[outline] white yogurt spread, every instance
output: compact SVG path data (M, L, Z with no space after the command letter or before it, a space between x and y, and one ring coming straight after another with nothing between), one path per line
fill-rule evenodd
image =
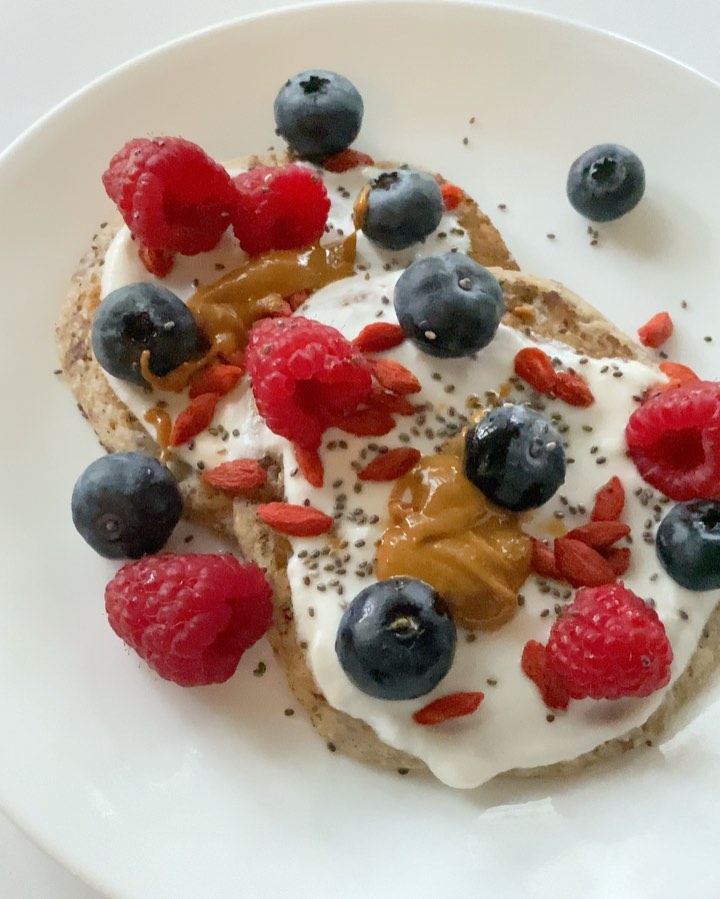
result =
M177 457L209 468L234 458L261 457L269 451L284 456L286 501L300 505L307 498L314 507L336 518L335 532L343 549L326 549L326 538L291 538L294 554L287 565L299 639L307 644L307 662L320 689L333 706L370 724L384 742L421 758L439 779L454 787L470 788L514 767L531 767L571 759L645 722L687 665L720 592L696 593L681 588L664 573L656 557L651 535L670 506L648 488L625 453L624 426L637 403L633 398L658 379L658 370L637 362L586 359L560 342L542 344L549 353L583 374L596 399L586 410L548 399L544 414L558 417L569 463L565 483L545 507L523 514L524 530L537 537L552 537L560 517L569 529L587 522L596 491L614 474L622 481L627 497L623 518L632 528L631 564L622 581L636 594L654 603L675 652L670 685L644 699L572 701L567 711L550 712L519 665L523 646L531 638L545 643L558 611L571 600L571 590L531 575L520 590L524 601L513 619L496 632L468 634L461 629L452 669L434 691L414 701L376 700L357 689L342 671L334 647L338 624L349 601L372 581L374 546L388 523L387 502L393 483L359 483L356 472L376 456L378 447L412 446L429 455L467 422L469 399L495 390L512 375L514 354L533 340L503 325L490 345L469 359L437 359L422 353L409 340L386 354L409 368L420 381L423 391L410 399L425 409L413 417L397 417L395 430L382 438L358 438L330 428L319 452L325 469L325 487L314 489L298 472L291 443L269 431L257 411L246 379L218 404L212 430L196 437L193 448L178 448ZM304 304L300 314L334 326L350 340L372 321L396 322L391 296L400 271L414 256L468 248L469 242L452 213L447 213L436 234L420 246L400 254L379 250L359 236L357 275L322 288ZM216 250L200 257L179 258L172 274L161 282L186 300L193 291L193 279L207 284L245 259L236 242L227 235ZM322 173L332 200L330 240L351 232L352 203L360 188L378 170L363 169L337 175ZM154 280L141 265L126 228L121 230L106 257L102 294L130 282ZM484 691L485 698L477 713L434 727L414 723L412 714L436 698L459 691ZM108 377L114 391L140 420L160 396ZM186 395L163 394L172 418L188 403ZM528 396L518 391L509 398L520 402Z

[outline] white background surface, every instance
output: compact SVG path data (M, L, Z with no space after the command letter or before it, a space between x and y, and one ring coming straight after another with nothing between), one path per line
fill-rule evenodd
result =
M31 3L0 0L3 46L0 56L0 149L4 149L31 124L67 96L119 64L162 43L231 18L281 5L273 0L207 0L124 0L120 3L101 3L96 0L35 0ZM720 81L720 55L717 51L717 36L720 32L720 2L716 0L595 0L527 0L523 3L508 3L498 0L497 6L519 6L607 29L655 48ZM98 893L86 886L39 850L0 813L0 896L6 899L102 899ZM300 6L299 0L286 0L284 6Z

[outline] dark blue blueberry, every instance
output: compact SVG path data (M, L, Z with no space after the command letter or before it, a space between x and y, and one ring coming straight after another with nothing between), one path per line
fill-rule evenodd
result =
M369 240L383 248L391 250L401 250L421 241L437 229L443 214L444 205L440 187L431 175L410 169L400 169L379 174L360 195L354 209L354 222L356 227L362 229Z
M656 535L656 549L659 560L670 577L676 582L689 590L702 591L720 588L720 503L716 500L693 500L679 503L670 510L659 525Z
M136 558L159 551L165 544L180 518L183 510L183 504L174 476L167 468L151 456L136 452L123 452L104 456L91 463L79 477L73 489L71 504L73 521L78 532L95 551L107 558Z
M345 150L356 138L361 126L364 111L362 98L355 86L345 77L334 72L323 70L308 70L296 75L288 80L279 91L274 104L276 131L300 157L318 161Z
M471 355L486 346L494 337L505 309L503 292L496 278L485 268L464 254L450 252L445 254L416 260L403 272L396 284L394 295L394 306L399 323L408 337L424 352L434 356L449 358Z
M364 693L381 699L396 700L412 699L427 694L445 677L451 667L457 639L456 628L445 603L435 591L425 582L410 577L394 577L368 586L357 595L344 613L338 631L335 647L341 666L354 685Z
M147 383L141 374L140 359L145 349L150 351L149 369L156 375L163 376L202 350L203 337L190 311L178 297L166 288L148 283L134 283L113 291L104 298L94 318L92 330L92 346L97 362L109 373L121 379L143 386Z
M484 493L487 498L500 507L517 512L541 506L552 497L565 480L566 460L561 437L553 425L538 412L520 405L513 405L491 409L466 435L465 471L468 479Z
M589 149L574 161L569 172L567 182L567 194L571 204L579 213L592 221L603 222L614 220L624 215L635 207L643 196L645 188L645 174L643 164L634 152L623 146L615 144L600 144Z

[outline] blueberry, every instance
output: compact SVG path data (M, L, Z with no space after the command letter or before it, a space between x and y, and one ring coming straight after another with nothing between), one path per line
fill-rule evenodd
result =
M670 510L659 525L656 535L656 549L659 560L670 577L676 582L689 590L702 591L720 588L720 500L693 500L679 503Z
M580 214L595 222L611 221L624 215L638 204L645 190L645 174L643 164L634 152L623 146L615 144L600 144L589 149L574 161L569 172L567 182L567 193L570 203Z
M166 288L148 283L134 283L113 291L104 298L94 318L92 330L92 347L98 362L107 372L121 379L143 386L147 383L141 373L140 361L143 351L150 350L149 368L155 375L163 376L196 354L202 347L203 337L190 311L178 297Z
M71 504L73 522L79 533L94 550L106 558L138 558L145 554L154 553L163 547L181 517L183 504L175 479L170 471L153 457L137 452L118 452L100 458L91 463L79 477L73 489Z
M354 225L363 231L369 240L383 248L391 250L401 250L421 241L437 228L443 215L444 205L440 187L431 175L410 169L400 169L382 173L372 180L360 194L354 208Z
M371 696L388 700L412 699L427 694L446 676L452 664L457 639L456 628L445 603L432 587L420 580L408 577L394 577L368 586L357 595L345 612L339 626L335 647L341 665L348 677L358 689Z
M564 482L566 470L566 460L561 437L553 425L538 412L521 405L512 405L491 409L466 435L465 471L467 478L498 506L516 512L538 507L547 502Z
M276 131L299 156L312 160L320 160L345 150L356 138L361 126L364 108L362 98L355 86L345 77L334 72L323 70L309 70L298 74L288 80L279 91L274 104Z
M458 252L417 259L407 268L397 281L394 293L394 307L400 324L407 336L425 353L446 358L467 356L485 347L494 337L505 309L503 292L496 278L486 269L464 254Z

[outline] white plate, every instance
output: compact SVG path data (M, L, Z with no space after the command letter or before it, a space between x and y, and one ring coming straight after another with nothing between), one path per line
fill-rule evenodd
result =
M349 74L364 93L367 113L359 146L378 157L413 160L439 170L474 193L497 222L524 268L567 281L631 332L658 309L669 309L678 324L670 352L710 377L720 375L715 346L702 338L720 334L720 209L716 195L720 89L693 72L628 42L540 17L481 6L403 2L301 9L227 25L144 57L90 87L47 118L4 155L0 163L0 228L4 321L0 334L3 400L0 602L0 803L49 851L111 896L126 899L171 899L252 895L310 897L516 895L539 897L716 896L720 876L713 866L720 813L711 785L720 779L720 707L713 687L686 715L685 727L662 746L566 780L499 780L475 792L453 792L430 780L378 773L328 752L302 715L283 716L291 698L264 642L245 658L236 677L225 686L185 691L157 679L115 638L104 621L102 589L113 567L90 553L70 524L69 497L75 477L99 450L65 386L54 375L53 321L72 268L110 208L98 178L112 152L132 135L180 132L222 159L273 144L272 100L287 74L315 65ZM601 230L597 247L564 197L564 181L570 161L587 146L606 140L625 142L643 157L648 175L647 197L632 215ZM260 658L269 664L264 679L251 675Z

